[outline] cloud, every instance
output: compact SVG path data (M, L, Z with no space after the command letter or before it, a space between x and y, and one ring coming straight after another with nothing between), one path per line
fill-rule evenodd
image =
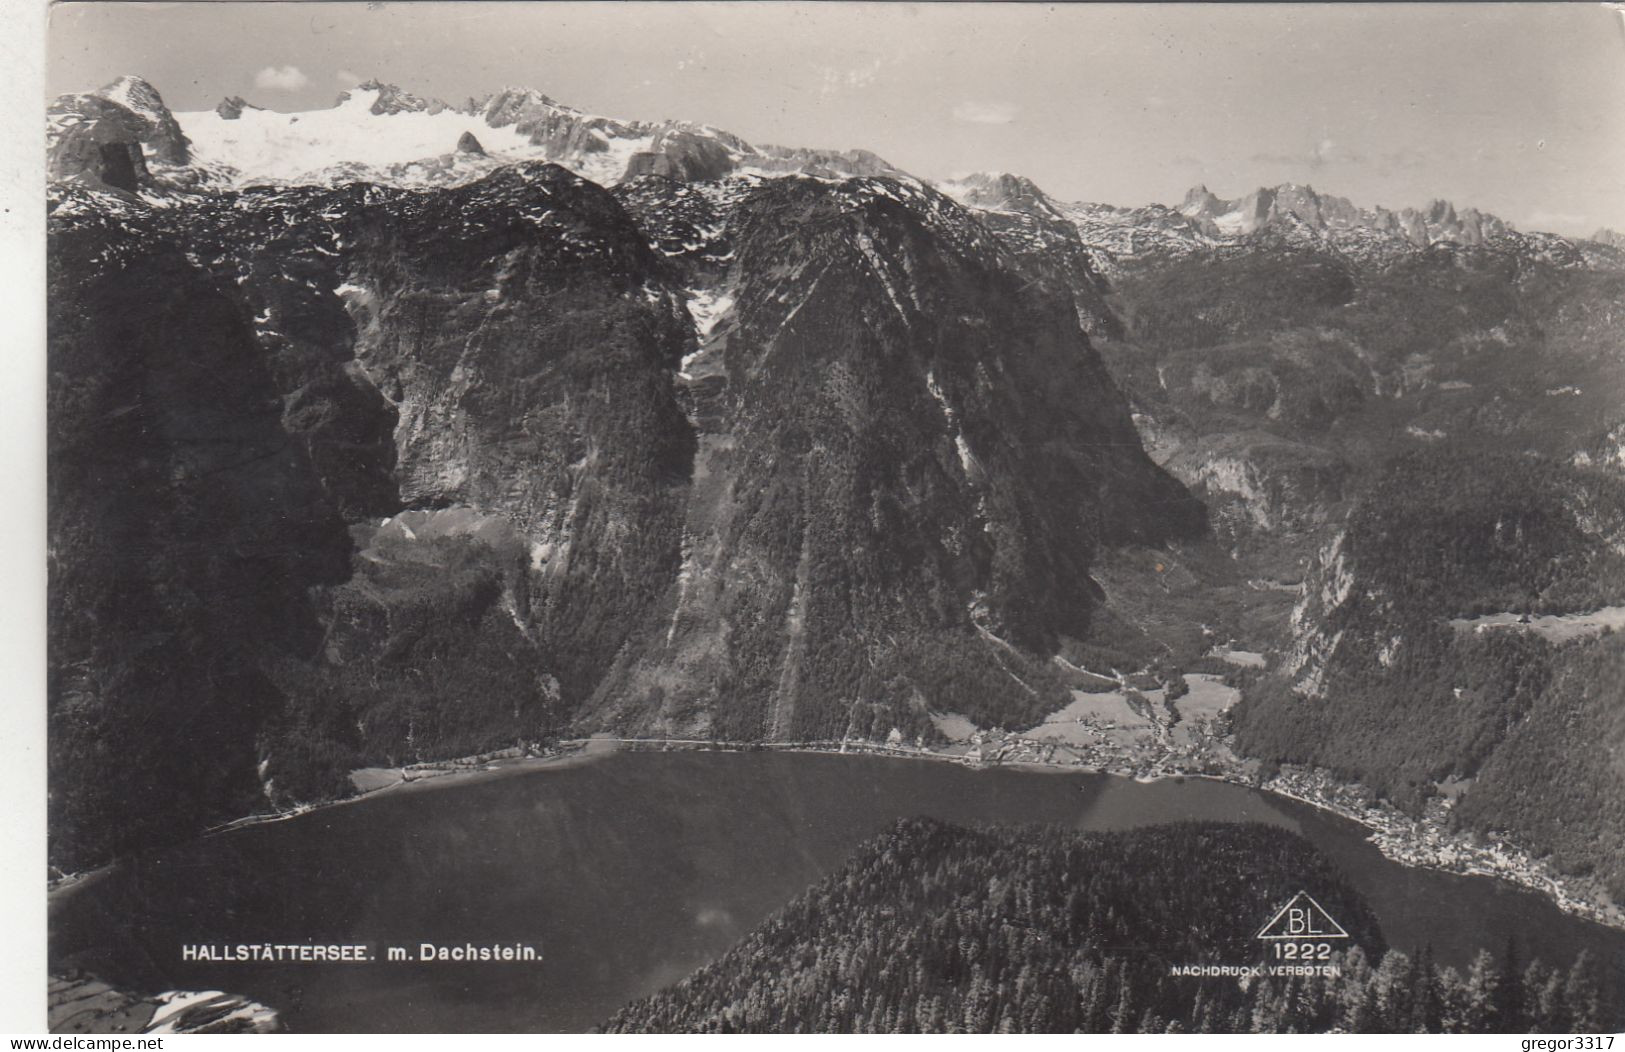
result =
M965 101L954 107L953 114L954 120L966 123L981 124L1008 124L1014 121L1018 113L1018 107L1004 103L991 103L972 101Z
M341 87L350 88L360 84L364 78L353 72L347 69L340 69L335 74L335 80L339 83Z
M255 85L261 89L283 91L297 91L309 83L309 77L296 66L289 65L281 67L269 66L259 70L255 77Z

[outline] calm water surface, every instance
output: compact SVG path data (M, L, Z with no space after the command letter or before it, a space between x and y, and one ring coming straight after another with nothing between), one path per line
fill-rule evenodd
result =
M142 989L217 988L249 995L279 1009L288 1028L301 1031L578 1031L713 959L777 908L845 860L857 844L902 816L925 815L961 823L1046 822L1080 829L1111 830L1185 819L1260 821L1295 829L1321 848L1369 900L1391 945L1405 950L1429 942L1442 962L1460 966L1482 945L1498 953L1510 934L1527 955L1565 963L1584 945L1625 969L1625 935L1564 914L1540 897L1494 880L1408 868L1383 858L1355 824L1287 799L1205 780L1143 784L1106 775L1010 770L978 771L935 761L813 754L640 752L388 794L287 821L237 831L149 857L59 899L52 907L52 953ZM369 943L381 960L367 964L182 963L181 943L308 942ZM386 946L422 943L530 943L542 949L541 963L385 964Z

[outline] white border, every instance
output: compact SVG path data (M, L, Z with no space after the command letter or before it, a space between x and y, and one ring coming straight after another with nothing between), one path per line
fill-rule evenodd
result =
M46 7L42 0L0 0L0 68L6 71L0 96L0 350L7 354L0 368L0 450L4 451L8 512L0 522L0 665L5 701L0 713L0 933L0 1030L43 1032L45 1021L45 834L45 486L44 139L41 118Z

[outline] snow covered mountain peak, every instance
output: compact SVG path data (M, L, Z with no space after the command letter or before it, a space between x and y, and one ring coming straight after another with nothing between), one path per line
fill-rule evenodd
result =
M143 141L148 145L156 160L166 164L184 165L190 162L190 144L156 88L144 79L136 76L124 75L99 89L94 94L126 109L136 116L143 125Z
M561 103L533 87L512 86L456 105L373 78L340 93L331 108L293 113L264 109L240 97L228 97L211 109L171 113L150 83L127 76L95 94L97 104L57 102L49 129L53 137L68 123L83 122L96 105L112 103L123 116L104 127L103 134L129 139L125 116L141 125L140 145L148 169L131 178L176 187L275 185L336 185L357 181L411 188L460 185L509 164L543 161L558 164L602 186L650 175L689 181L715 179L734 174L767 176L794 173L836 178L904 174L868 150L834 151L757 145L709 125L683 121L641 122L591 114ZM77 149L92 168L101 169L93 156ZM458 147L469 142L480 144L478 151Z
M431 165L420 173L413 165L452 156L464 134L474 134L488 153L512 161L548 159L520 134L493 129L478 117L452 108L440 100L423 99L389 85L371 82L342 93L333 108L289 114L258 108L234 99L216 109L176 113L175 117L194 146L197 161L213 169L225 183L238 184L333 184L357 180L413 185L466 181L497 165Z
M51 178L129 192L255 186L336 186L357 182L414 189L459 186L515 164L554 163L605 187L652 177L688 183L766 179L795 174L833 181L861 177L913 178L872 152L754 144L711 125L681 121L628 121L575 109L530 86L510 86L456 105L374 78L341 93L330 108L294 113L264 109L240 97L228 97L212 109L171 113L156 88L140 77L124 76L92 93L63 96L51 104L48 123ZM1135 261L1223 249L1257 241L1324 249L1380 265L1435 246L1502 247L1555 260L1576 262L1618 251L1600 242L1577 244L1551 235L1521 235L1495 216L1437 200L1422 209L1363 208L1303 184L1283 183L1228 200L1199 185L1176 207L1149 205L1137 208L1059 201L1023 175L985 171L936 183L943 193L1031 247L1077 241L1062 254L1085 251L1095 271L1109 274Z
M141 115L151 116L158 112L167 112L161 97L155 88L143 78L131 75L123 75L98 90L96 94L122 105Z
M408 92L393 84L371 79L339 94L335 102L335 108L351 104L358 97L366 101L368 112L374 115L388 115L416 112L437 113L453 108L442 100L435 98L425 99Z
M1058 218L1062 215L1055 202L1029 178L1006 172L980 172L939 183L939 189L964 205L986 210L1020 212Z
M584 116L581 111L564 104L535 88L526 86L507 85L497 91L471 100L470 112L488 113L516 107L545 107Z

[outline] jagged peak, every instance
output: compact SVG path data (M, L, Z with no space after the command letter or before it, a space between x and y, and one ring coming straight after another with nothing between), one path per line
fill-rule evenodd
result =
M989 187L994 186L1010 186L1042 192L1030 178L1019 174L1000 170L974 172L956 177L951 181L960 184Z
M498 90L471 101L478 103L476 111L483 110L488 111L494 107L528 103L532 105L542 106L567 113L586 116L582 111L560 102L536 88L527 86L507 85Z
M377 94L369 108L374 115L387 115L405 112L420 112L437 113L453 107L438 98L419 96L396 85L377 78L371 78L339 94L334 105L338 107L348 104L356 104L359 93L372 92Z
M93 94L117 104L150 121L161 122L173 118L157 89L149 82L138 76L128 74L119 77L98 89Z
M1452 202L1444 199L1433 199L1427 206L1426 213L1431 219L1441 222L1454 222L1457 218L1456 210Z
M1208 209L1217 204L1221 203L1221 199L1211 192L1205 184L1199 184L1189 189L1179 207L1179 211L1188 214L1193 214Z
M119 77L93 92L93 96L120 107L135 116L142 127L139 135L140 141L150 147L157 158L170 164L187 164L190 159L190 144L158 90L141 76L127 74Z
M1197 220L1213 220L1222 216L1248 215L1250 223L1262 224L1278 214L1320 225L1366 226L1385 231L1397 224L1410 227L1413 240L1421 236L1417 224L1432 229L1428 239L1459 238L1474 244L1478 239L1513 230L1513 226L1492 214L1473 207L1458 208L1446 199L1432 199L1425 207L1393 210L1382 206L1363 207L1354 205L1349 199L1320 191L1308 184L1287 182L1259 187L1239 197L1224 199L1200 185L1188 192L1178 211Z
M529 97L550 105L567 107L540 90L532 86L525 85L507 84L491 94Z
M98 89L96 93L106 98L116 101L126 97L134 101L154 103L163 105L161 95L149 81L137 75L124 74Z
M939 190L963 204L990 210L1035 213L1050 217L1060 217L1060 211L1053 199L1029 177L1004 171L987 171L958 176L939 185Z
M234 120L239 119L245 110L263 110L263 108L248 102L240 96L228 96L215 106L215 113L223 120Z

